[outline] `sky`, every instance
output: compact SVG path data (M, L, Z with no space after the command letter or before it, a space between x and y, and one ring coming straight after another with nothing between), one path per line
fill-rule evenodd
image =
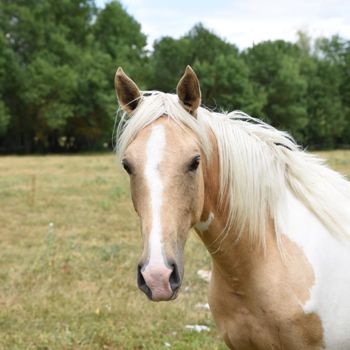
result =
M325 36L329 37L335 33L350 40L350 0L233 0L196 1L186 0L121 0L126 10L141 24L142 30L148 37L148 47L151 48L153 41L163 36L170 36L177 38L183 35L195 24L199 22L221 37L243 49L261 41L268 40L282 39L290 41L296 41L296 31L301 30L306 31L313 37ZM110 0L95 0L98 6L102 7Z

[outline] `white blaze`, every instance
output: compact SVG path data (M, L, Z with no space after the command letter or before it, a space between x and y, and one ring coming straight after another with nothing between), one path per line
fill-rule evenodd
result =
M151 134L146 147L146 163L144 173L147 183L150 196L152 221L151 231L149 237L149 265L165 265L162 253L162 239L161 234L162 230L161 223L161 211L163 191L163 184L162 184L159 170L159 166L163 156L163 151L166 143L165 134L165 128L161 125L152 126Z

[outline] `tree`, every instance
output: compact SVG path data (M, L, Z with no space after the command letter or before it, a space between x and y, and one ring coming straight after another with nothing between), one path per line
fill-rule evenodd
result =
M63 1L45 0L36 1L6 0L0 7L0 49L4 54L0 60L1 85L0 92L0 147L25 152L50 150L55 151L68 148L76 150L100 148L105 143L110 143L115 116L115 98L113 84L113 78L117 65L123 65L138 71L144 59L145 36L141 33L140 26L123 8L118 1L110 2L102 11L97 11L93 0L67 0Z
M284 129L290 132L300 141L305 141L304 130L308 123L306 95L307 87L307 82L305 78L301 73L300 50L296 45L279 40L273 42L269 41L255 45L247 50L244 55L245 60L250 68L251 78L254 82L255 91L265 94L266 98L265 102L262 108L262 117L269 122L278 128Z
M108 72L114 74L116 66L121 66L132 75L137 76L139 81L143 82L145 78L144 66L146 59L146 52L145 48L147 43L146 37L141 31L141 26L133 17L128 14L119 1L113 1L106 4L105 8L100 11L92 28L94 36L94 49L107 54L111 57L113 63L110 68L114 72ZM111 79L109 74L108 79Z
M4 90L6 78L7 64L7 60L10 58L6 49L4 33L0 31L0 136L4 135L7 129L10 119L10 115L7 107L3 99Z
M0 6L0 151L24 152L73 150L73 151L98 149L111 142L112 132L115 123L116 101L113 83L113 77L118 66L122 66L129 74L135 78L142 89L156 89L174 93L179 78L188 64L192 65L200 78L203 104L213 109L233 110L240 109L254 116L262 118L279 128L290 131L301 143L323 147L333 147L350 143L350 42L337 36L312 40L306 33L298 32L298 42L294 44L280 40L261 43L242 52L234 45L224 40L201 24L196 25L179 39L164 37L156 41L151 52L146 51L146 36L142 33L140 24L128 13L119 1L111 1L102 9L96 8L94 0L2 0Z
M347 145L349 148L350 142L350 41L345 42L343 57L342 81L340 88L341 92L342 103L344 108L344 115L346 124L344 128L340 142L344 145Z
M177 40L166 36L154 44L154 53L150 58L151 68L150 87L174 93L176 84L184 69L188 64L192 65L199 76L202 90L202 99L204 104L211 108L219 107L226 110L239 109L243 109L250 113L254 113L260 109L261 100L261 96L254 96L252 85L249 80L249 72L245 63L239 54L237 47L226 42L200 24L198 24L191 29L186 35Z
M167 92L175 92L176 85L179 78L183 73L184 69L188 64L192 64L191 49L190 42L187 38L174 39L169 37L165 37L155 42L153 53L150 58L150 62L149 75L147 83L147 87L150 89L156 89Z
M74 70L74 63L79 53L78 45L84 45L84 39L88 32L88 26L94 11L91 0L67 0L63 2L58 2L51 0L31 1L25 2L17 0L13 1L7 1L2 5L0 30L5 34L5 47L11 57L12 65L6 69L11 78L6 80L3 87L5 91L3 96L4 102L11 114L11 118L8 132L3 143L15 150L30 152L36 149L47 148L51 133L58 133L63 130L66 122L73 114L74 108L71 98L77 85L77 76ZM74 17L66 15L74 13Z
M346 118L345 109L342 103L340 92L341 80L341 69L338 65L322 60L317 60L313 71L313 75L310 78L308 92L308 109L310 117L310 121L308 129L309 133L309 139L314 145L328 147L334 147L338 139L341 135L346 125Z
M336 36L330 39L320 38L313 43L309 37L308 50L302 50L302 73L305 77L308 83L307 92L307 108L309 119L306 135L308 143L318 147L335 147L337 143L343 142L341 139L343 133L346 128L348 115L348 108L343 99L346 93L346 89L343 90L343 85L347 82L344 57L346 42ZM298 45L302 48L302 46L299 39ZM306 37L304 34L304 42Z

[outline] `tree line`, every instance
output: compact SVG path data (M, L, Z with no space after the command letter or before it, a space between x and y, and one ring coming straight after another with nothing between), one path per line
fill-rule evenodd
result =
M200 79L204 105L217 111L242 110L292 134L303 145L316 148L347 147L350 143L350 41L340 37L311 39L306 33L300 32L296 43L279 40L262 42L242 51L200 24L196 25L180 38L162 37L154 43L152 50L147 50L147 39L138 22L128 13L119 1L111 1L102 10L96 7L94 0L2 0L0 6L0 152L14 152L19 153L99 150L111 146L117 106L113 84L115 70L119 65L145 90L155 89L167 92L175 92L176 84L188 63L193 67Z

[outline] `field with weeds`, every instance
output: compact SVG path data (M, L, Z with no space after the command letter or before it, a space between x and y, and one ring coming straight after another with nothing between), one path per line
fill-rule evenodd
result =
M141 249L141 240L138 221L131 204L128 188L128 180L112 155L75 156L0 157L0 349L206 349L226 349L218 335L209 311L198 307L198 303L207 303L207 283L198 276L197 270L210 268L210 259L205 249L192 232L186 250L185 275L182 290L177 300L166 303L152 303L136 288L136 266ZM322 157L327 158L332 167L350 176L350 151L320 152ZM193 324L207 325L211 331L199 333L187 330L184 326Z

